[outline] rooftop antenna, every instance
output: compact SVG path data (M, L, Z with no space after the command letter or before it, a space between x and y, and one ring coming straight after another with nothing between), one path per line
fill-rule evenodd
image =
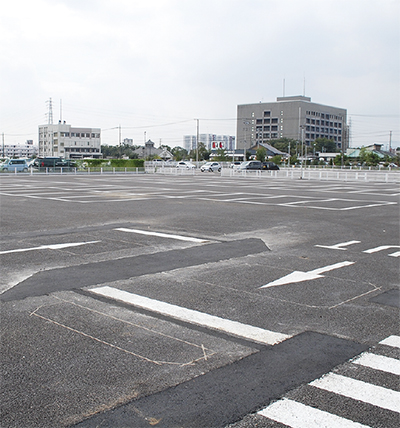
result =
M48 124L53 124L53 116L52 103L52 99L50 98L48 102L47 100L48 106Z

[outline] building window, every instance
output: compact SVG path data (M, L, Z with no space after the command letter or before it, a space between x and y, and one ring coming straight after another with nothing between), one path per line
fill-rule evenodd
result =
M269 118L265 119L264 120L264 124L269 123L270 123L271 119Z
M271 113L270 111L264 111L264 117L270 117Z
M263 123L262 119L257 119L256 122L256 124L262 124Z
M278 118L272 118L272 122L270 123L278 123Z
M271 131L277 131L278 130L278 126L277 125L273 125L272 127L271 125Z
M270 126L264 126L264 131L270 131Z

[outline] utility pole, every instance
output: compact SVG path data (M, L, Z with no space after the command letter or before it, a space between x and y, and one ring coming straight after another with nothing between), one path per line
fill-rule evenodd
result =
M198 154L199 138L199 119L196 119L197 123L197 127L196 142L196 164L198 167Z
M123 155L122 151L121 138L121 125L118 126L119 132L119 141L118 139L119 143L120 152L121 160Z
M392 131L390 131L389 147L389 153L391 153L391 147L392 135ZM3 155L4 157L4 154Z
M4 135L4 131L2 134L2 155L4 159L5 156L5 148Z

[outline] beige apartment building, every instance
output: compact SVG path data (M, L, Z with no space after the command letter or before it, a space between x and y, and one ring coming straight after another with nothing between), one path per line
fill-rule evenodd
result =
M61 157L67 159L94 158L101 158L101 132L100 128L83 128L73 127L65 122L60 121L56 124L39 125L38 152L38 156L42 157L51 156Z

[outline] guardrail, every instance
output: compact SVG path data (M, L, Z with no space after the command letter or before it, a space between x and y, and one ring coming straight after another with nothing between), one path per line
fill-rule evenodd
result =
M385 171L372 171L366 170L362 171L356 170L330 170L324 169L316 170L312 169L284 168L277 171L258 171L231 169L222 169L221 175L227 177L244 177L269 178L267 177L313 180L324 181L354 181L377 182L385 182L400 183L400 173L396 171L389 172Z
M99 167L75 168L67 167L65 168L30 168L29 171L31 175L38 174L141 174L145 173L145 168L141 167Z

